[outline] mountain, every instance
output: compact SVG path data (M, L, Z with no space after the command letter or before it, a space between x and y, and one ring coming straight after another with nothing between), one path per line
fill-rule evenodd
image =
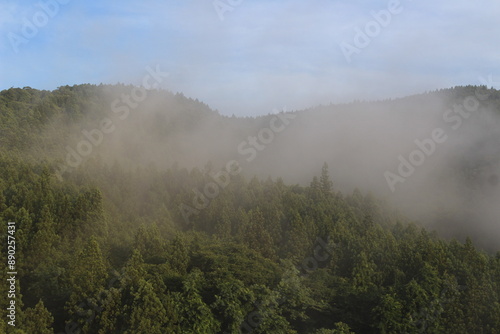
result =
M282 110L255 118L223 116L198 100L165 91L122 85L76 85L45 92L27 87L0 91L0 213L2 240L15 240L15 249L1 248L2 261L14 267L0 274L2 282L17 281L17 285L3 283L0 288L8 298L1 301L0 333L15 324L19 333L49 333L67 331L90 333L285 333L327 334L332 333L497 333L500 326L499 182L500 91L476 86L457 87L391 100L319 106L297 111ZM14 314L8 309L14 300Z

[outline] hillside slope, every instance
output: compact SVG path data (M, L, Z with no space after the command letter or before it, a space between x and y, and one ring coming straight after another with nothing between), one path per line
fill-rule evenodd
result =
M16 333L54 332L111 333L423 333L497 333L500 326L500 253L486 252L480 248L499 249L483 235L496 233L496 226L462 242L446 241L388 206L374 177L381 178L385 189L383 165L390 169L396 158L435 128L456 125L439 116L454 104L464 103L470 91L486 92L484 88L464 87L391 101L320 107L300 112L286 112L254 118L222 117L198 101L164 91L148 91L142 101L129 100L136 88L129 86L103 86L81 85L48 92L29 88L0 91L0 215L2 240L15 240L15 256L1 247L0 256L15 274L0 273L2 295L11 296L0 300L0 332L4 333L16 323ZM441 145L393 195L400 198L402 211L431 215L427 202L444 195L444 205L434 216L435 223L449 228L452 236L482 229L488 218L495 218L497 199L497 91L487 91L489 95L458 132L447 130L448 140ZM466 225L449 227L464 211L472 214L462 218ZM464 206L450 208L450 197ZM15 301L15 315L7 308ZM424 180L415 193L410 190ZM414 202L403 201L408 195Z

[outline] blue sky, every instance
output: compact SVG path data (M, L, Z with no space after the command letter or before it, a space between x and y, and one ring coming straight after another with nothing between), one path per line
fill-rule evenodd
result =
M498 23L500 4L497 0L472 1L443 0L438 2L429 0L357 1L238 0L116 1L48 0L26 1L0 0L0 89L29 86L40 89L54 89L61 85L85 83L122 83L140 84L147 73L146 67L159 67L170 74L161 87L204 101L222 114L249 115L266 114L286 106L288 110L304 108L319 104L348 102L354 99L367 100L397 97L450 86L482 83L479 78L493 77L491 85L500 89L500 27ZM377 22L372 13L390 13L389 20ZM341 45L351 45L358 50L346 57ZM368 34L369 44L363 46L357 33ZM213 3L227 9L221 18ZM36 34L25 29L28 25L36 25ZM44 10L40 4L51 4L50 10Z

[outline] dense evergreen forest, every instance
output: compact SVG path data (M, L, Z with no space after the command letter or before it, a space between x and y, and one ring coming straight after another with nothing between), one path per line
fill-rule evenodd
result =
M0 183L1 259L7 265L7 236L15 236L16 306L15 328L9 324L9 269L2 270L0 333L149 333L287 333L324 334L411 333L500 334L500 252L481 249L473 237L462 240L445 239L406 217L371 193L355 189L347 193L339 189L332 172L337 166L321 162L315 176L306 182L287 183L280 177L254 176L223 153L213 157L197 149L199 160L179 161L183 150L196 150L196 146L184 146L183 131L199 131L200 122L211 125L198 142L211 141L222 152L234 146L220 137L222 132L234 135L252 133L274 120L275 115L252 118L223 117L199 101L165 91L148 91L147 103L153 99L164 113L134 114L134 103L114 99L132 90L132 86L80 85L45 92L27 87L0 91ZM455 101L474 93L477 88L468 86L435 92ZM151 147L151 153L136 143L143 138L166 138L165 146ZM88 155L71 155L71 149L77 151L83 137L96 142ZM490 91L489 105L499 111L500 91ZM136 118L135 127L118 143L115 137ZM292 113L282 112L282 124ZM98 136L92 129L100 129L102 137ZM9 228L9 222L15 222L15 230ZM427 94L409 99L425 99ZM459 170L468 175L469 168Z

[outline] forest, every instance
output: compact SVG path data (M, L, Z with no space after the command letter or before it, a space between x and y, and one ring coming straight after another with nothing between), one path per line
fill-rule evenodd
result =
M201 101L163 90L147 90L147 98L125 109L113 108L114 100L133 91L133 86L84 84L44 91L26 87L0 91L0 186L1 258L6 268L0 272L0 333L34 334L65 333L195 334L210 333L344 334L409 333L500 334L500 256L497 205L480 206L473 200L498 193L498 132L490 132L482 145L460 145L446 166L448 178L435 178L456 185L457 200L452 204L443 200L440 212L427 220L414 218L413 211L432 212L425 200L439 198L428 188L420 189L422 198L407 195L413 209L407 212L390 201L359 174L348 174L371 166L348 156L358 148L354 145L336 151L338 158L331 160L325 148L335 140L327 141L314 157L304 142L317 143L300 136L296 144L289 146L292 135L301 132L302 118L323 124L322 115L343 115L360 109L375 111L402 105L411 118L424 104L441 110L459 103L479 90L489 92L484 105L498 117L500 110L500 92L486 87L456 87L391 101L361 102L336 106L319 106L307 111L285 111L255 118L222 116ZM15 239L15 257L9 257L7 242ZM15 271L15 298L6 298L13 288L9 280ZM361 113L375 129L380 119ZM311 172L294 176L295 163ZM237 154L239 148L255 147L254 154ZM15 320L9 319L11 300L16 305ZM8 261L15 260L15 270L7 269ZM383 174L377 172L385 189ZM405 109L406 102L417 107Z

